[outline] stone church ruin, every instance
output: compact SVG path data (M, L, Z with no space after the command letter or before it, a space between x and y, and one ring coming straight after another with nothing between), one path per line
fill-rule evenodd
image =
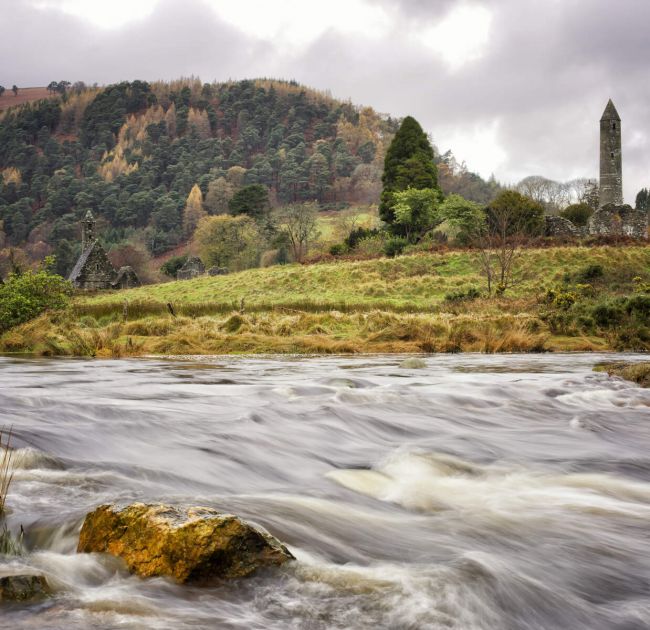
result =
M82 231L81 254L68 278L77 289L86 290L100 290L130 288L140 286L140 282L133 268L125 265L116 271L108 258L105 250L101 244L95 237L96 220L89 209L82 222Z

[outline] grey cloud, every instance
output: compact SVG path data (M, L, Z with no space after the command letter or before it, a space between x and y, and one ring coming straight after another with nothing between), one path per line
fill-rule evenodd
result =
M206 79L223 78L245 74L253 59L260 57L267 45L250 39L218 18L212 9L199 0L190 0L180 3L170 0L160 2L148 20L134 22L119 30L100 29L54 8L37 9L25 0L19 0L3 11L3 16L10 27L0 41L0 54L11 61L4 70L0 81L22 85L44 85L53 79L83 80L87 82L109 83L125 79L142 78L147 79L172 78L199 74Z

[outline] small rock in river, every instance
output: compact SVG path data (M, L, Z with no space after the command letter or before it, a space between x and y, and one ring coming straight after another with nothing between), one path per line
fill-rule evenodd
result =
M122 558L131 572L143 577L170 576L180 583L209 583L220 579L244 577L263 567L282 564L294 558L286 547L274 537L233 515L221 513L209 508L199 507L180 509L166 505L137 503L122 508L112 505L103 505L87 515L81 530L78 552L105 552Z
M44 577L40 575L14 575L8 576L0 577L0 602L11 601L26 601L44 597L48 595L50 591L46 581Z
M426 362L420 358L412 357L404 360L399 366L400 368L411 369L420 369L426 367Z

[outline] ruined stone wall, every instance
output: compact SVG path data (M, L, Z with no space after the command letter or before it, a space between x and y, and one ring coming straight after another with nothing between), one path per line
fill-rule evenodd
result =
M590 217L589 224L589 233L596 235L619 236L625 236L638 239L648 239L648 213L644 210L636 209L626 204L624 205L609 204L600 208Z

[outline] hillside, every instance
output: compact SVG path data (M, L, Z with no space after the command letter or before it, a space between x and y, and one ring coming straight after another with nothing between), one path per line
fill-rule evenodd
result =
M523 281L501 298L486 298L478 259L472 251L426 254L353 262L343 261L331 264L275 266L216 277L206 277L78 298L69 312L61 315L45 316L10 331L0 338L1 351L27 351L46 354L76 354L114 356L154 353L193 354L252 352L372 352L614 350L650 350L650 299L645 292L650 284L650 247L571 247L524 250L521 268Z
M79 220L89 209L96 215L102 242L118 256L125 245L139 251L138 263L168 253L187 241L181 217L191 188L198 184L208 215L228 212L228 200L245 185L260 184L267 188L271 206L314 200L323 211L376 203L379 197L384 155L398 122L367 107L359 107L289 81L256 80L206 84L195 78L168 83L136 81L35 101L5 113L0 122L0 276L8 272L10 255L24 266L37 263L50 253L57 257L57 271L66 276L79 252ZM498 187L459 167L450 153L438 157L441 185L448 190L462 189L468 197L486 203Z

